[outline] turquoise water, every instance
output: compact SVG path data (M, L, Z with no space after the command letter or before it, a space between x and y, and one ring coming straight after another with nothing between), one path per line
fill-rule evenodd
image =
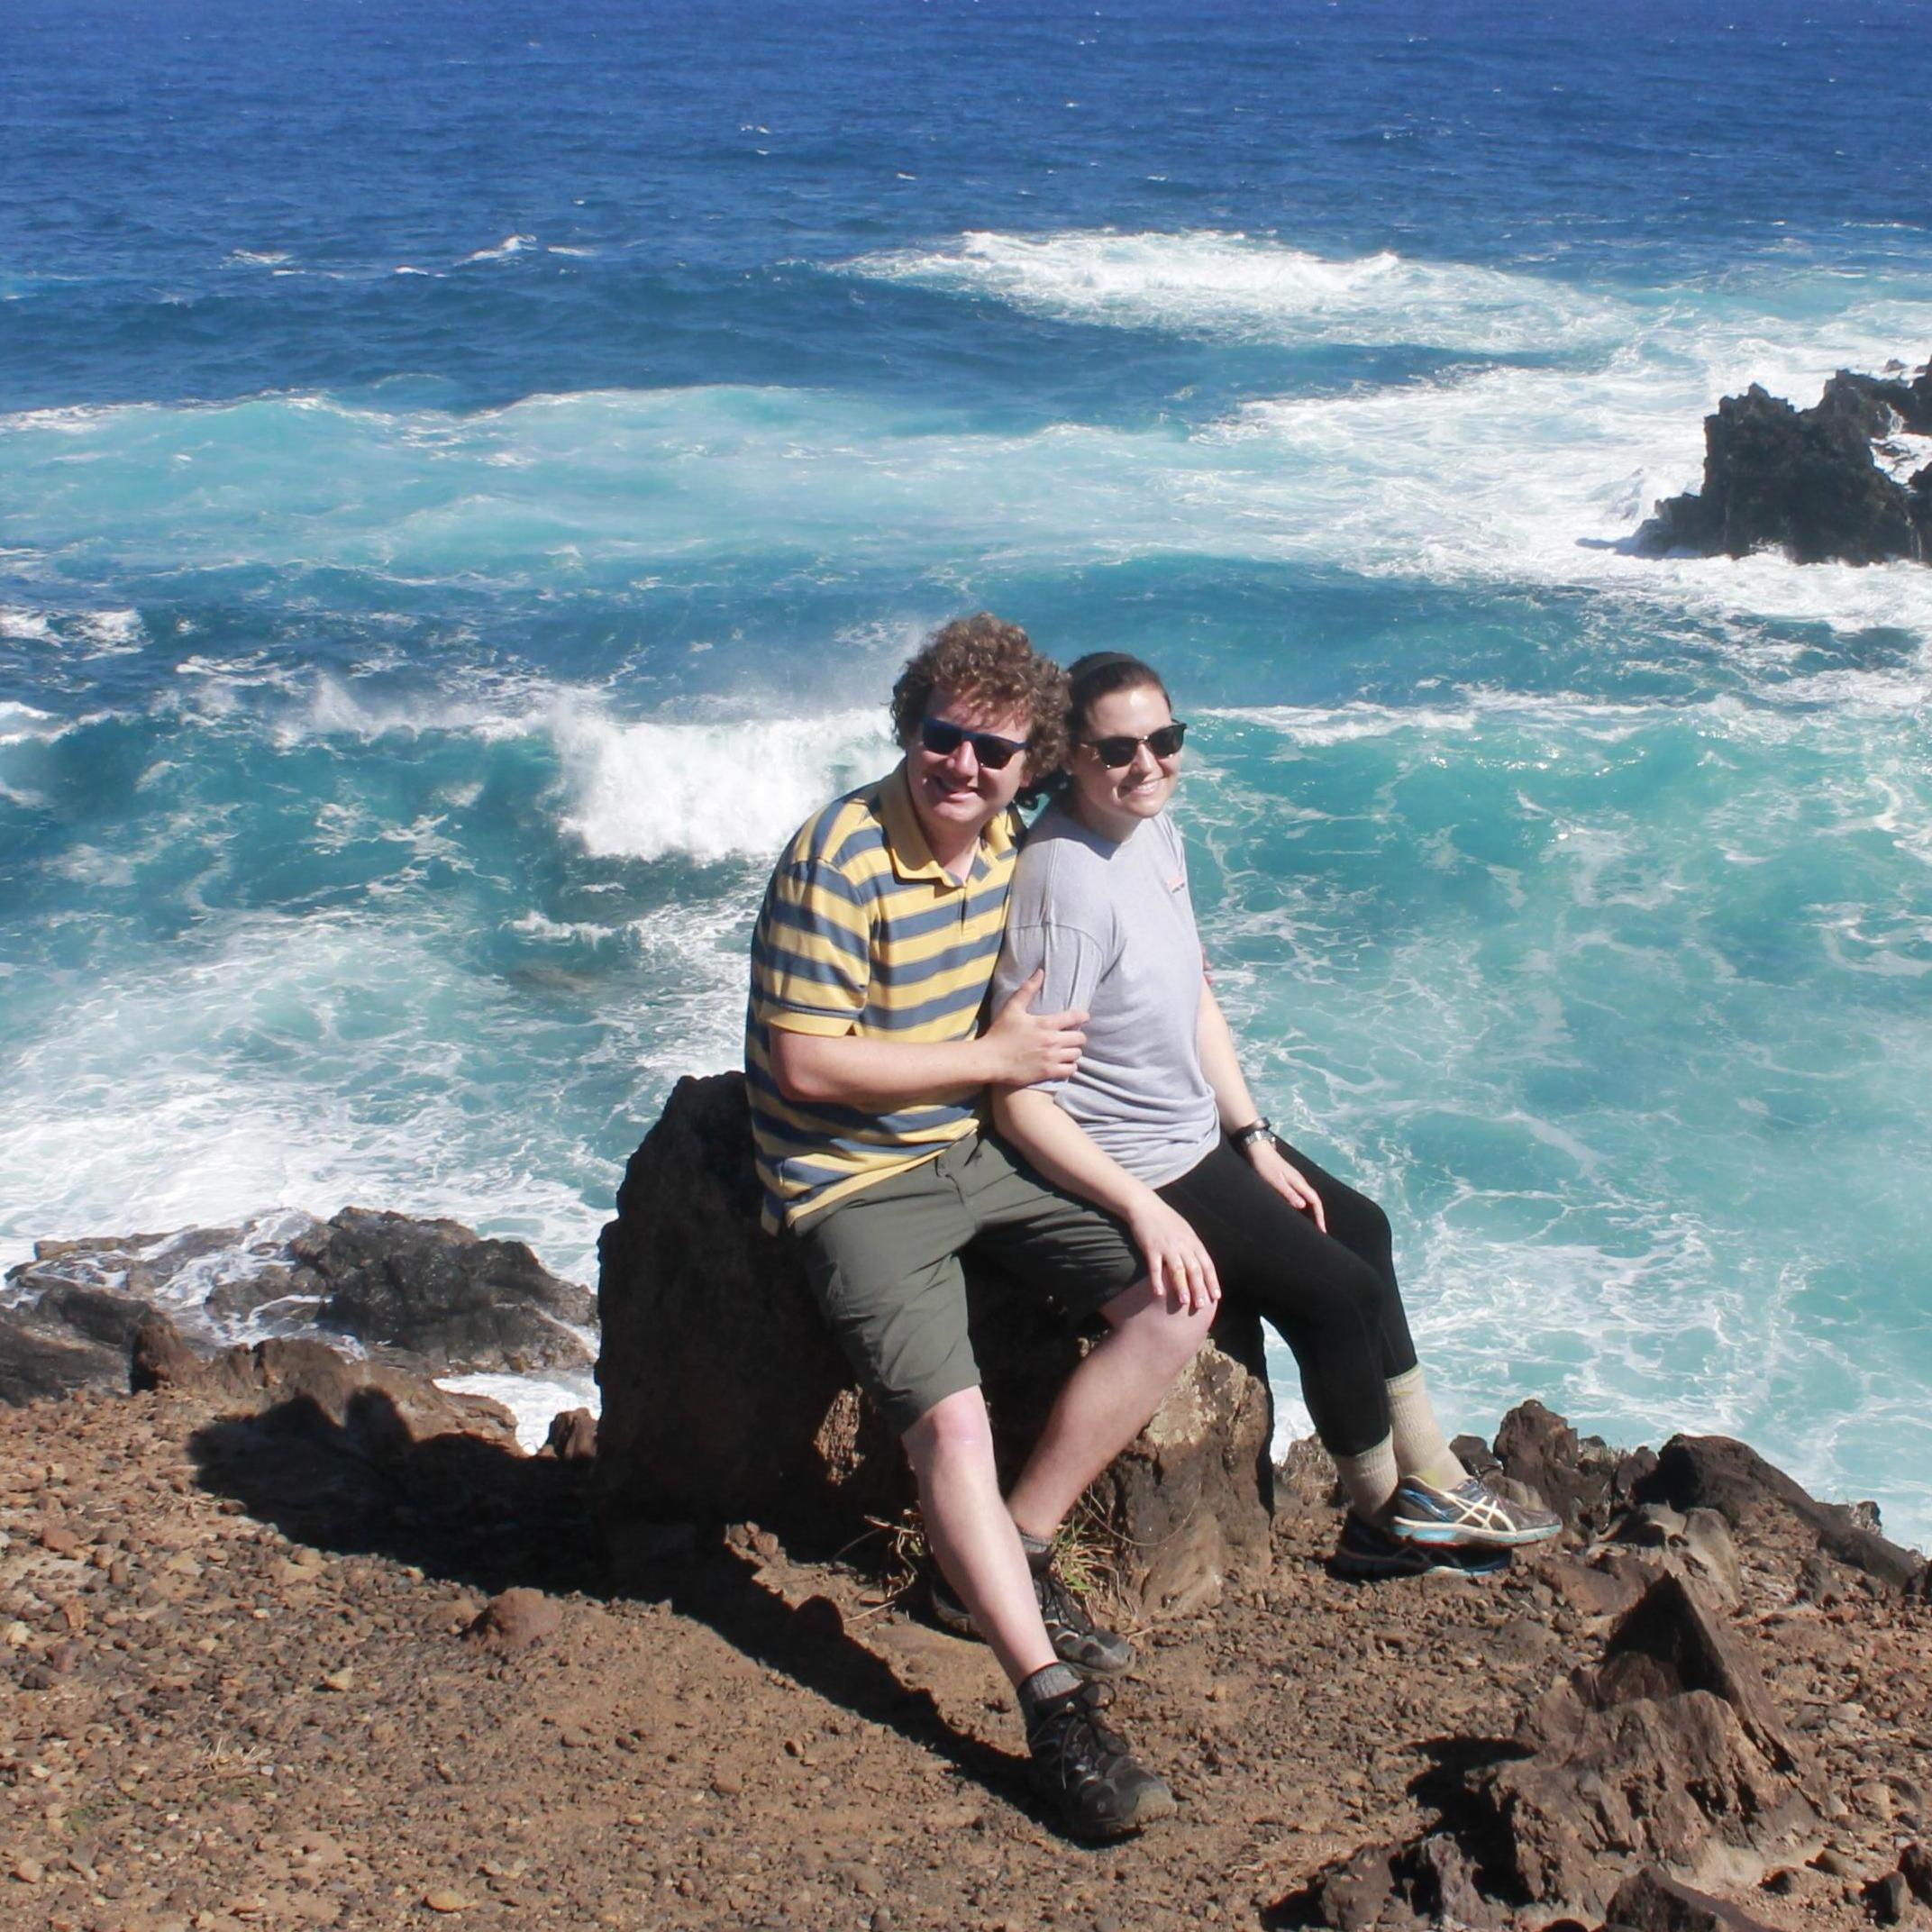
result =
M1623 547L1654 500L1696 480L1703 411L1751 379L1808 400L1833 369L1932 353L1932 164L1885 102L1927 64L1904 5L1824 23L1775 5L1738 24L1641 7L1613 23L1488 7L841 14L762 6L725 35L652 7L360 9L337 22L169 3L125 18L31 0L0 56L16 127L0 223L0 1260L38 1237L368 1204L457 1215L586 1280L621 1165L677 1076L736 1062L748 929L773 851L816 802L888 761L880 701L902 656L946 615L990 605L1064 658L1105 644L1153 656L1195 725L1182 802L1204 935L1264 1105L1303 1144L1389 1204L1423 1352L1454 1424L1481 1427L1531 1393L1618 1441L1709 1427L1741 1434L1826 1493L1877 1497L1892 1533L1924 1542L1932 1194L1932 571L1639 560Z

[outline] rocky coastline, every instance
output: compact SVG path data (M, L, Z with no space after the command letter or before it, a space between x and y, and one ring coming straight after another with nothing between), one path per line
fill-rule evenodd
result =
M730 1080L684 1083L634 1161L602 1253L604 1426L561 1415L542 1453L524 1454L500 1406L435 1388L425 1328L397 1304L460 1309L453 1275L486 1280L495 1324L463 1356L485 1363L572 1339L584 1306L466 1230L352 1212L312 1226L302 1306L377 1310L353 1359L311 1334L217 1349L154 1306L191 1236L43 1244L0 1313L7 1492L0 1506L1 1923L85 1932L469 1922L525 1926L1189 1927L1789 1928L1932 1922L1932 1573L1860 1507L1819 1502L1742 1444L1709 1436L1618 1451L1529 1402L1459 1451L1564 1513L1563 1540L1496 1579L1344 1582L1325 1568L1341 1518L1331 1470L1311 1443L1268 1463L1265 1397L1233 1332L1098 1494L1073 1554L1143 1652L1117 1696L1134 1738L1176 1786L1179 1822L1099 1853L1067 1845L1028 1800L1011 1697L984 1651L934 1627L904 1576L901 1490L863 1407L802 1329L748 1359L742 1340L785 1294L783 1244L746 1239ZM1002 1361L988 1375L1016 1438L1032 1398ZM808 1392L781 1414L767 1398L786 1370ZM742 1352L727 1381L697 1346Z

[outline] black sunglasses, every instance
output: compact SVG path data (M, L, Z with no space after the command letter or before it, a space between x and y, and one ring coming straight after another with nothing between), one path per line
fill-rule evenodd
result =
M1132 761L1144 743L1157 760L1167 760L1178 754L1183 745L1187 726L1183 721L1176 720L1144 736L1113 735L1083 741L1092 749L1102 764L1110 769L1125 767Z
M1027 741L1014 741L990 733L971 729L947 721L926 718L920 724L918 737L924 750L942 759L953 755L962 743L971 743L978 764L989 770L1003 770L1014 757L1028 750Z

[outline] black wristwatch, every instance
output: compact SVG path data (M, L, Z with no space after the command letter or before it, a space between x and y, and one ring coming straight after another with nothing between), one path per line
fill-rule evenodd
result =
M1244 1126L1229 1134L1229 1141L1235 1147L1245 1150L1251 1141L1271 1135L1271 1123L1267 1116L1258 1116L1255 1120Z

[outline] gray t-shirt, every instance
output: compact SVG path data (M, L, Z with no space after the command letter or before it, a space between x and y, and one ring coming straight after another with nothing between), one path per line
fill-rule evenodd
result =
M1137 1179L1158 1187L1189 1171L1218 1142L1217 1106L1201 1068L1196 1038L1203 961L1190 906L1182 840L1166 814L1142 823L1117 845L1085 827L1057 800L1043 812L1025 836L1014 877L1003 952L992 983L993 1011L1037 968L1046 972L1034 1011L1084 1008L1089 1015L1081 1062L1070 1080L1042 1085L1104 1151Z

